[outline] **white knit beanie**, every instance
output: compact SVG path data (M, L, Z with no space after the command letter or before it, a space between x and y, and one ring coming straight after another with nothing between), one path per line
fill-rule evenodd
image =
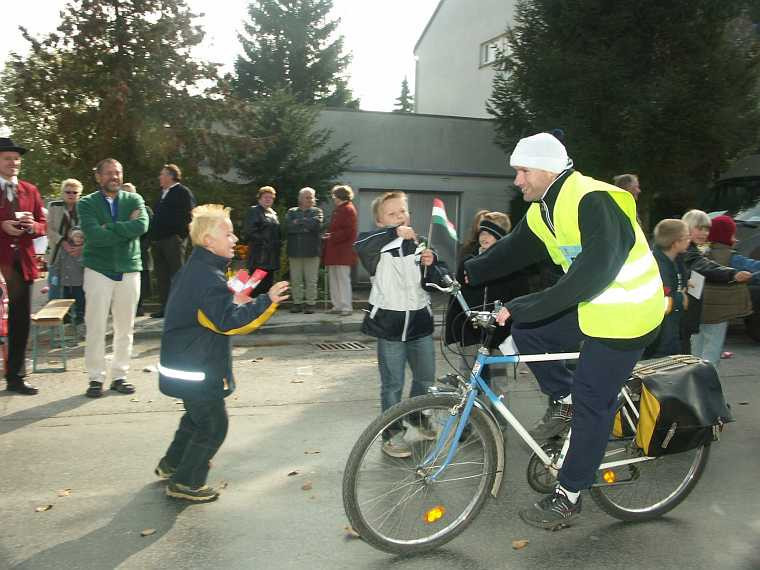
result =
M510 166L545 170L554 173L561 173L573 163L568 159L567 152L563 144L550 133L539 133L519 140L510 158Z

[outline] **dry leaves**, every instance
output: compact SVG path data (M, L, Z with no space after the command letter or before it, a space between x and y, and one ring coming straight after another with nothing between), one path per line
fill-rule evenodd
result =
M149 536L155 533L156 531L156 529L152 528L148 528L143 530L142 530L140 534L143 537Z
M294 470L290 472L286 475L289 477L295 476L299 474L299 472L298 470Z
M45 505L42 505L35 508L36 513L37 512L44 512L49 510L53 508L53 504L49 504Z
M298 384L303 383L303 380L291 380L290 383Z
M66 497L71 495L72 489L68 488L64 489L62 489L57 491L58 498L59 497Z
M303 452L305 453L303 454L310 455L319 454L321 453L320 450L307 450Z
M228 486L228 482L226 481L222 481L215 487L220 490L222 489L226 489Z
M312 482L311 481L307 481L302 485L301 489L305 491L307 491L312 490L313 486Z
M136 397L134 397L130 399L130 402L140 402L140 399Z
M516 540L512 540L512 548L515 550L520 550L524 548L529 544L529 540L527 539L520 539Z

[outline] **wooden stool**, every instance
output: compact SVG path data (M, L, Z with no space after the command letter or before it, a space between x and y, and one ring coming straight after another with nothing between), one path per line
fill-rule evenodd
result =
M64 317L68 314L70 307L75 303L75 299L56 299L50 301L39 311L35 314L31 315L32 335L32 368L34 373L39 372L55 372L66 371L67 365L67 352ZM40 328L50 328L51 348L53 345L54 337L57 335L61 346L62 368L53 368L37 369L38 345L38 335L42 333Z

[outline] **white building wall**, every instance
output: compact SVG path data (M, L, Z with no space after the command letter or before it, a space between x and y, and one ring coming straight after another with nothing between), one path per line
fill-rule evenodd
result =
M415 111L419 113L475 117L490 117L485 108L486 99L490 98L495 70L493 64L481 65L481 44L502 36L513 19L515 0L442 0L414 50L417 58L415 80Z

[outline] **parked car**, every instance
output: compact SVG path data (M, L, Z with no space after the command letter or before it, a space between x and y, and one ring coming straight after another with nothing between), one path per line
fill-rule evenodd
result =
M736 252L744 256L760 260L760 152L741 159L720 178L708 194L703 209L712 217L724 214L732 216L737 223L737 237ZM745 319L746 331L753 340L760 342L760 286L750 285L750 291L755 312Z

